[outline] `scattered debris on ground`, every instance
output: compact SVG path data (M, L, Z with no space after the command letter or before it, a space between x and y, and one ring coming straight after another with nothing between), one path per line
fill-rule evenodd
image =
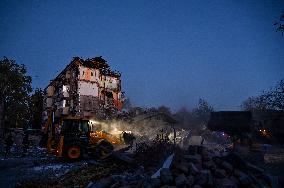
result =
M94 188L145 187L149 188L162 187L195 187L193 188L206 187L238 188L247 187L280 187L279 183L280 181L265 170L265 166L260 163L268 160L270 167L273 162L281 160L274 156L278 150L276 149L269 153L267 152L262 159L256 157L252 160L246 158L244 151L234 152L230 150L230 144L209 142L198 136L188 140L189 145L186 140L182 140L184 147L173 143L166 134L159 134L152 140L140 138L134 145L116 150L104 159L94 159L90 157L82 160L70 163L46 153L46 150L38 147L30 147L26 155L5 159L1 159L1 170L8 175L0 177L3 180L12 174L20 177L6 180L16 182L9 187L81 187ZM259 162L254 164L254 159ZM247 156L253 156L250 152Z

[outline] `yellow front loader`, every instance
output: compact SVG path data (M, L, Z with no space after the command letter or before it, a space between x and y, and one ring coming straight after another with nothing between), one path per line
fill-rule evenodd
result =
M84 118L76 117L65 117L60 120L59 124L52 124L52 118L48 118L47 123L45 127L46 132L48 136L47 141L47 151L50 153L55 152L56 156L74 160L79 159L85 155L91 155L97 158L103 158L111 154L114 149L114 145L121 145L125 143L127 137L127 141L129 144L129 138L131 141L135 137L127 133L124 133L119 136L115 136L106 132L102 130L99 124L91 125L89 120Z

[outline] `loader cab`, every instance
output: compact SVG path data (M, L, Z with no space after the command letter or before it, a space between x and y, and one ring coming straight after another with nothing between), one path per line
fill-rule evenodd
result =
M89 121L85 119L80 118L65 118L61 120L59 133L60 137L57 147L57 156L62 157L63 157L74 160L81 158L84 152L84 151L88 145L89 133Z
M88 120L74 119L64 119L62 123L61 134L61 135L72 134L81 135L89 133L90 129L89 122Z

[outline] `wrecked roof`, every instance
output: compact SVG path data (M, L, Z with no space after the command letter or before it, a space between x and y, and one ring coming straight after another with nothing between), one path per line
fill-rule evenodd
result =
M71 64L73 61L78 62L82 65L86 67L93 68L101 69L105 69L109 68L109 65L105 62L107 62L106 60L101 57L103 56L98 56L100 57L90 58L89 58L85 60L81 58L77 57L74 57L72 61L71 60Z
M99 56L94 58L89 58L85 60L79 57L73 57L72 61L59 73L53 80L52 79L49 85L62 76L66 71L71 69L72 67L81 65L82 66L86 67L91 68L99 69L103 75L108 76L117 77L117 78L121 76L121 73L117 71L113 71L111 70L109 65L108 65L106 60L101 57L103 56ZM44 89L47 89L48 85L47 87Z

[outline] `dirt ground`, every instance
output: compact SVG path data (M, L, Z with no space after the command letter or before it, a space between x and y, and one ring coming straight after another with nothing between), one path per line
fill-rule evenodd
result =
M15 187L17 183L26 180L42 177L56 177L61 176L73 169L75 169L86 165L86 161L82 161L73 163L68 163L60 160L52 155L48 155L44 149L38 148L31 148L28 153L26 157L19 156L18 153L13 153L5 159L3 155L0 158L0 187Z

